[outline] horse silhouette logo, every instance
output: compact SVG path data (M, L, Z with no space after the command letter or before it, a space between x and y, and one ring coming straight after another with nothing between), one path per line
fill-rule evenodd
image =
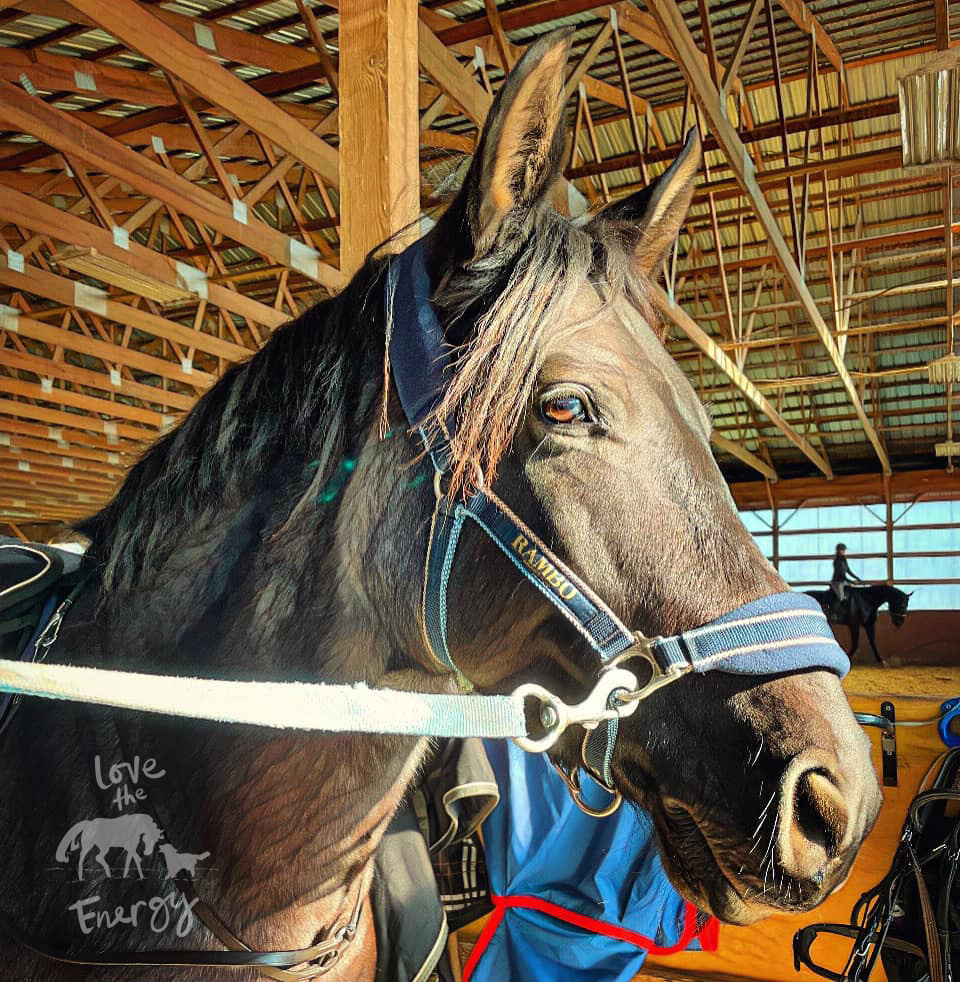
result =
M195 875L197 862L210 856L210 852L206 851L200 854L179 853L171 844L167 843L159 846L159 850L163 855L167 868L167 879L173 879L182 871L187 872L191 878Z
M136 866L140 879L145 879L138 850L142 839L144 846L144 855L150 855L164 834L151 816L140 813L80 821L69 830L60 842L56 854L57 862L69 862L69 852L79 847L78 879L83 880L84 860L91 850L96 850L95 858L109 878L112 874L105 855L114 848L125 850L126 855L122 877L127 877L131 862Z

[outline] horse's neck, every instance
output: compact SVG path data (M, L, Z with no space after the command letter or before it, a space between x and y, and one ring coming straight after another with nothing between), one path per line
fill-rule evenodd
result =
M392 679L385 673L404 639L389 626L413 624L420 562L407 507L390 510L386 502L412 476L396 462L409 454L397 447L363 467L363 478L346 487L335 527L318 538L311 487L268 537L255 534L258 524L251 508L212 516L184 553L169 555L139 596L133 596L104 623L73 627L63 639L68 647L89 653L89 660L117 668L215 674L345 681L357 679L409 688L416 679ZM126 716L118 718L124 754L154 759L168 773L156 795L156 812L178 852L211 852L211 869L199 886L203 897L248 945L303 947L350 910L364 873L423 753L425 741L385 737L329 736L241 730ZM216 601L186 632L177 629L178 606L194 603L200 590ZM242 576L217 567L233 540L242 552ZM79 619L84 623L94 608L89 597Z
M874 584L866 588L870 599L878 606L891 603L895 600L898 592L895 588L887 584L879 583L881 584Z

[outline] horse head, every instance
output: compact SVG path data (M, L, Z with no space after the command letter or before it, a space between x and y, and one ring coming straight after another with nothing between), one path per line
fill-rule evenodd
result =
M895 587L891 587L891 595L888 604L892 622L895 627L899 628L904 624L908 610L909 600L913 593L902 591Z
M748 602L788 589L746 532L710 449L711 419L665 346L652 300L659 269L684 223L701 159L700 141L692 131L677 160L650 186L578 222L565 219L550 204L564 155L564 71L569 41L555 34L530 46L494 102L461 192L427 239L434 303L456 358L434 428L456 417L450 496L467 494L480 478L629 624L651 637L692 629ZM836 675L822 669L773 675L691 674L651 695L622 726L611 768L618 791L654 815L667 871L686 897L729 922L747 923L777 910L809 910L842 882L879 809L880 795L867 740L854 718ZM535 591L524 587L507 559L478 530L468 527L449 579L449 648L459 668L482 691L505 691L533 679L576 702L595 663L578 633ZM563 739L550 753L562 767L578 760L582 730Z
M145 855L151 855L158 842L163 838L164 834L163 830L150 818L149 823L144 823L141 833L143 841Z

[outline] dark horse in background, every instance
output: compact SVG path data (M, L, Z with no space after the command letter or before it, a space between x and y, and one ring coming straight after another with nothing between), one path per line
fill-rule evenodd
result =
M477 474L629 623L649 635L672 635L787 587L744 529L711 451L709 417L665 346L648 297L663 260L685 220L702 154L695 135L656 183L580 223L556 213L549 194L565 160L564 85L569 37L552 35L533 44L497 94L462 189L427 239L433 298L456 361L437 418L462 420L453 445L452 494L463 493ZM133 469L113 501L83 527L97 574L66 620L51 660L179 675L349 682L425 692L457 691L454 676L437 672L419 621L424 560L435 495L416 437L395 423L403 416L384 362L391 312L385 301L386 258L374 256L341 292L278 331L250 361L233 367ZM73 823L111 810L92 778L94 762L154 758L165 773L148 790L169 842L212 856L197 892L238 938L259 951L308 946L343 927L366 890L381 836L428 750L427 739L269 731L26 699L5 735L0 760L0 906L34 940L76 953L157 947L219 948L202 924L182 939L123 922L82 935L70 912L76 878L50 869L57 844ZM729 922L748 923L774 912L810 910L842 883L881 803L868 745L834 673L818 670L767 676L691 674L655 693L621 726L611 771L622 796L653 813L668 874L685 897ZM539 681L569 703L582 694L596 662L582 638L537 591L520 585L507 559L478 529L468 527L448 587L450 653L481 692L510 692L522 681ZM118 974L55 965L0 935L0 979L115 979ZM365 903L354 939L325 977L330 982L371 982L377 957L370 906ZM141 880L102 877L82 881L108 911L144 900ZM217 970L124 970L122 978L215 980ZM583 733L572 727L550 754L578 761ZM256 972L245 969L228 977L251 982Z
M845 625L850 629L851 645L848 654L852 659L858 648L861 626L865 630L877 662L883 664L875 639L875 629L878 612L881 607L888 605L893 624L898 628L902 626L906 618L909 598L913 595L888 584L879 584L868 586L856 586L847 584L844 600L838 603L836 594L831 589L805 592L818 601L831 623Z

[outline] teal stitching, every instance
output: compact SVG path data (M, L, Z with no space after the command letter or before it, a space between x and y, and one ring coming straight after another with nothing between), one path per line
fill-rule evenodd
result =
M449 651L447 637L447 595L449 578L454 560L459 537L465 519L468 513L459 503L454 510L454 520L448 541L440 576L439 593L439 616L440 638L442 646L442 655L450 666L458 672Z

